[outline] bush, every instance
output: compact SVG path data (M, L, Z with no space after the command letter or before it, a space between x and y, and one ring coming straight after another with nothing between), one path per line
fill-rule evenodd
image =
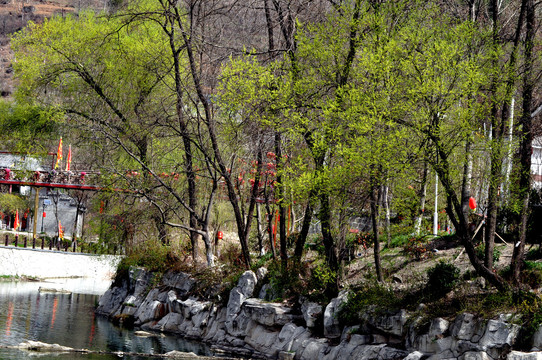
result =
M481 243L483 244L481 244L475 248L477 257L484 262L485 258L485 244ZM492 260L493 258L493 263L496 263L500 259L501 251L499 248L495 247L494 246Z
M119 264L119 270L125 270L132 266L142 267L151 272L164 273L168 270L176 268L180 265L180 258L173 252L169 246L164 246L157 242L149 241L134 248L130 254L123 258Z
M331 299L329 295L333 296L335 294L329 294L329 289L334 288L337 281L337 276L336 272L332 271L326 263L322 262L317 264L312 268L308 286L305 288L311 290L310 294L305 291L307 297L312 300L318 302L323 303L327 302Z
M359 324L362 314L368 306L375 305L377 310L388 310L400 306L400 300L393 292L393 291L377 283L370 284L367 284L357 289L351 291L348 295L347 301L341 306L338 313L338 317L341 324L350 325Z
M427 244L425 239L422 235L422 237L413 237L409 238L407 244L404 248L404 252L409 256L414 258L419 261L427 251Z
M460 270L454 265L443 261L439 261L434 267L428 269L427 273L428 277L428 281L426 285L426 290L429 292L430 296L442 297L452 290L459 279L460 274Z

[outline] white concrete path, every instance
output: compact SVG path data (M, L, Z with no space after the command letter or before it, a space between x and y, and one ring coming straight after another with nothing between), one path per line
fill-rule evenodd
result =
M48 278L71 277L87 277L102 280L111 279L114 275L118 264L122 257L113 255L98 255L75 253L37 249L8 247L0 246L0 275L37 277L44 279Z

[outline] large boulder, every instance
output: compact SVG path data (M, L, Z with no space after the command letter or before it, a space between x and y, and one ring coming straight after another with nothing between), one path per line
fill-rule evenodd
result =
M512 324L506 321L506 316L502 316L498 319L488 320L486 328L484 334L479 341L480 345L490 347L500 347L513 344L518 334L521 327L516 324Z
M124 300L128 295L128 286L124 287L111 287L100 297L97 309L96 310L97 313L105 315L112 315L117 312L122 305Z
M192 278L189 274L182 272L174 272L172 271L165 274L162 279L162 284L169 287L173 288L177 293L179 297L183 298L188 295L193 288L196 283L196 280Z
M241 306L245 300L253 295L254 289L257 282L257 278L253 271L247 271L242 274L238 282L238 285L231 290L229 296L229 300L227 306L227 312L225 325L228 332L233 335L234 333L239 334L240 330L242 331L240 324L246 321L236 321L241 308Z
M267 303L260 299L251 298L244 301L242 305L244 311L252 320L262 325L269 326L269 327L282 326L299 318L299 316L292 314L292 308L278 303Z
M507 355L507 360L542 360L542 352L534 352L528 353L516 351L512 351Z
M319 319L323 314L323 310L322 306L317 303L308 301L303 299L301 302L301 311L307 327L310 328L314 328L316 325Z
M337 298L332 299L326 307L324 314L324 337L335 339L340 337L342 331L340 323L339 324L338 314L341 307L347 300L348 293L346 291L342 291Z
M473 342L478 342L484 332L484 328L482 322L477 319L473 314L467 313L463 313L456 317L456 318L450 327L450 331L451 335L459 340L467 340Z

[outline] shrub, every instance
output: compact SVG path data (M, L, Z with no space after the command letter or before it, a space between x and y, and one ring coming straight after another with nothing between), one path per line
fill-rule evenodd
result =
M363 286L350 292L345 303L340 308L338 314L339 321L343 324L348 325L352 325L359 324L361 315L369 305L375 305L377 310L388 310L400 306L400 300L393 292L393 291L377 283L371 283Z
M179 257L173 252L169 246L164 246L157 242L148 241L134 248L131 253L122 259L119 265L119 270L127 269L132 266L142 267L151 272L165 273L168 270L178 267L180 263Z
M420 260L427 251L427 245L425 240L424 237L411 237L410 239L409 237L407 244L404 248L404 252L409 256L415 258L416 260Z
M443 261L439 261L434 267L428 269L427 273L428 277L428 281L426 285L426 289L432 297L433 296L440 297L445 295L452 290L459 279L460 274L460 270L454 265Z
M336 283L337 279L337 273L331 270L326 263L322 262L317 264L312 268L308 286L307 285L306 289L310 289L312 292L304 294L309 298L314 301L322 303L327 302L330 300L328 289L333 288Z
M475 248L477 257L484 262L485 258L485 244L481 243L483 244L481 244ZM499 248L495 247L494 246L492 260L493 258L493 263L496 263L500 259L501 251Z

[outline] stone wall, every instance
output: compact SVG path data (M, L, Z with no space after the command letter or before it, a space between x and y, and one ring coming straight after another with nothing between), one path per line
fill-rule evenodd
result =
M428 326L422 326L420 318L403 310L382 314L370 309L363 315L361 323L353 327L343 327L337 320L337 311L348 296L343 292L323 309L320 305L301 300L300 309L297 313L282 304L269 302L253 297L256 284L262 280L265 271L258 272L258 276L250 271L244 272L236 287L231 291L226 307L210 301L204 301L188 296L195 282L184 273L169 273L164 276L159 287L151 288L152 275L142 270L132 270L129 278L109 289L100 300L97 312L119 319L131 318L142 329L174 333L209 343L221 350L254 358L323 360L340 359L432 359L512 359L542 359L541 352L522 353L512 350L520 329L513 315L502 315L496 319L484 320L467 313L463 314L450 321L441 318L433 319ZM542 347L542 333L535 335L535 347ZM323 333L325 337L316 337L315 333ZM324 329L314 329L319 323Z

